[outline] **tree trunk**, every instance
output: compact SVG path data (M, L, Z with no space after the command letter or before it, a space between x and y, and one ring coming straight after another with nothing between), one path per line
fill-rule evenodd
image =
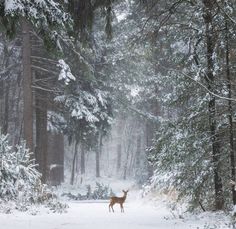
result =
M129 164L128 171L128 175L131 176L131 173L132 175L135 167L134 162L135 164L135 161L136 151L133 149L131 151ZM132 148L135 146L134 141L132 144Z
M100 160L99 149L97 149L96 152L96 177L100 177Z
M48 141L47 134L47 102L45 92L39 89L36 89L35 94L35 107L36 127L36 153L35 151L36 157L36 161L39 166L39 171L41 172L42 176L42 183L46 183L48 177L48 173L47 152L47 145ZM39 79L41 78L37 72L36 78Z
M122 148L121 143L120 141L117 145L117 173L118 173L121 167L121 150Z
M100 158L102 147L102 136L100 131L99 130L98 142L98 146L96 152L96 177L100 177Z
M30 26L26 19L22 18L22 31L23 35L22 46L22 53L23 75L23 99L24 103L23 108L24 126L23 131L24 139L26 140L26 144L29 149L33 152L33 102L32 87L31 89L32 81L31 60L31 49L30 30Z
M145 126L145 133L146 143L145 145L147 149L151 147L153 145L153 141L154 133L156 132L154 132L152 123L148 120L147 119ZM152 165L150 164L152 163L148 163L148 177L151 177L153 174L153 170L154 170Z
M18 130L15 134L14 145L17 144L21 143L20 142L22 131L22 113L20 109L21 95L22 88L20 86L19 89L16 102L16 111L14 115L14 117L15 129Z
M234 142L233 123L233 116L232 101L230 100L228 100L228 112L229 128L230 148L230 156L231 176L231 180L236 181L235 161L235 151ZM229 46L228 27L228 19L225 19L225 34L226 52L225 56L226 60L226 73L228 92L228 98L231 99L232 97L232 87L230 71L229 60ZM232 196L233 204L236 205L236 193L234 185L232 188Z
M85 174L85 147L83 142L81 142L81 174Z
M208 107L209 111L209 121L211 137L212 149L213 168L214 172L214 177L215 199L215 206L216 210L222 210L224 205L223 190L222 180L219 173L220 171L220 154L219 137L217 132L216 115L216 100L214 95L210 95L210 99ZM207 50L207 68L206 79L208 86L209 91L215 92L214 83L214 76L213 72L214 68L213 57L215 44L214 37L214 29L213 18L214 18L213 14L213 10L215 2L212 0L203 0L204 12L203 16L205 23L205 31Z
M136 169L140 169L141 157L140 159L141 151L141 135L138 135L137 142L136 158L136 164L135 162Z
M117 139L116 137L117 144L116 149L117 147L117 164L116 166L117 174L121 174L120 169L121 171L122 153L122 141L124 126L124 122L125 118L122 114L118 116L117 129Z
M78 141L76 141L75 144L74 154L72 164L72 168L71 177L70 184L73 185L74 184L75 170L76 165L74 164L76 164L76 160L78 152Z
M8 132L8 128L9 112L9 97L10 83L10 79L7 79L4 85L5 85L4 90L5 88L4 93L5 91L4 96L5 100L4 101L4 112L3 127L2 131L5 136Z
M48 132L48 160L50 180L50 184L54 186L60 185L64 180L64 135L61 133L52 132Z
M3 119L4 113L4 108L3 110L4 102L4 90L3 79L0 79L0 126L3 126L3 122L4 118Z
M131 139L128 139L128 144L126 152L126 159L124 167L124 171L123 178L125 181L127 178L127 174L128 164L130 153L131 143L132 143Z

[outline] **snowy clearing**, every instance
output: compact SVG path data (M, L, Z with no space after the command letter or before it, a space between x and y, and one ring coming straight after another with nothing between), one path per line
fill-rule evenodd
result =
M147 229L151 228L162 229L174 229L197 228L217 228L226 229L230 228L229 223L227 226L225 216L222 214L213 214L207 213L196 216L190 216L186 218L174 218L172 213L165 207L164 203L160 203L155 208L153 205L136 201L130 201L124 204L125 213L121 213L118 205L114 206L115 213L109 213L108 208L108 202L102 201L93 202L81 201L77 202L73 202L69 202L69 208L67 213L60 214L56 213L49 213L49 210L45 211L42 211L36 215L29 215L29 213L15 212L12 214L1 214L0 216L1 228L8 229L28 229L32 228L37 229L86 229L97 228L130 229Z

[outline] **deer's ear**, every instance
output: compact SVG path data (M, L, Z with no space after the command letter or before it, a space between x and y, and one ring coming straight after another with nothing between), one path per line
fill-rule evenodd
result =
M129 192L129 190L125 191L128 192Z
M122 192L125 192L123 189Z

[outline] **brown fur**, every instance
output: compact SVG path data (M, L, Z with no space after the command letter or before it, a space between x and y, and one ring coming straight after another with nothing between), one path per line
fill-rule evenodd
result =
M128 190L126 191L122 190L124 194L123 197L112 197L110 198L109 211L109 213L111 208L114 213L113 205L117 203L118 203L120 204L121 212L125 212L124 211L123 203L125 202L127 196Z

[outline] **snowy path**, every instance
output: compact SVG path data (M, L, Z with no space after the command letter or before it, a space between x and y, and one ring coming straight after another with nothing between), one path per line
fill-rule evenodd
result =
M204 220L197 218L188 221L181 219L172 219L170 212L163 206L155 207L148 205L144 205L137 202L133 202L125 203L125 213L121 213L118 205L114 207L116 213L108 213L108 203L81 203L75 202L69 204L70 206L68 213L58 214L44 212L35 216L24 213L18 212L11 214L0 214L0 228L5 229L72 229L148 229L174 229L197 228L205 228L207 220L208 221L207 225L213 225L210 223L215 223L219 226L221 220L214 222L217 218L215 217L211 219L208 217ZM221 228L230 228L222 224Z

